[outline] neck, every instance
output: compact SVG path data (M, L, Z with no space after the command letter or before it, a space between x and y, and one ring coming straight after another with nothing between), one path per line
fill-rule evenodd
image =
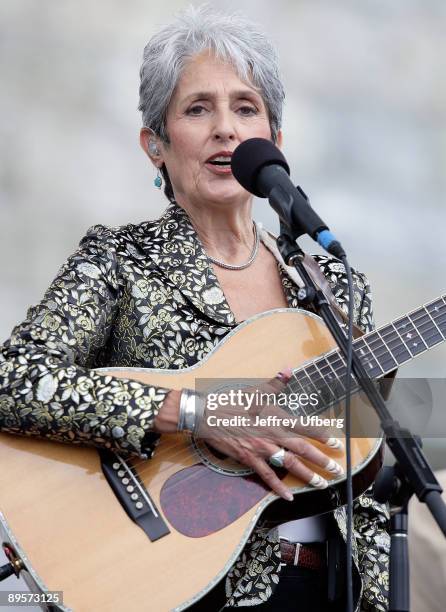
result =
M240 263L246 260L252 251L254 238L253 233L252 206L252 198L242 206L236 208L228 206L212 207L185 206L180 204L186 211L207 254L230 263Z

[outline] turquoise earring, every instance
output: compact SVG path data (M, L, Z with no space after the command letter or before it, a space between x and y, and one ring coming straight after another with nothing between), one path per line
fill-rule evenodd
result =
M154 180L154 186L159 189L161 189L162 183L162 178L160 173L160 169L158 167L157 175L155 179Z

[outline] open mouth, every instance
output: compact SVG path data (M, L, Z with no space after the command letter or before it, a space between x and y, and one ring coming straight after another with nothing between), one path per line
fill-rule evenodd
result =
M225 175L232 174L231 163L232 151L220 151L212 156L206 161L206 165L213 173Z
M231 164L231 157L227 156L219 156L209 160L208 161L207 163L213 164L211 165L224 168L230 168Z

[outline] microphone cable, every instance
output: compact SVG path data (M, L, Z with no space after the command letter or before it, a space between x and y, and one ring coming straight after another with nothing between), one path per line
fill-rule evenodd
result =
M347 612L353 612L353 590L352 557L353 513L352 465L351 462L351 415L350 410L352 371L353 330L354 291L353 280L351 269L346 257L344 256L341 261L344 265L346 271L348 283L348 321L347 338L348 342L347 349L346 377L345 388L345 435L346 457L346 481L347 503L347 532L346 539L347 551L346 549L347 559L346 567L347 575L346 585L347 591Z

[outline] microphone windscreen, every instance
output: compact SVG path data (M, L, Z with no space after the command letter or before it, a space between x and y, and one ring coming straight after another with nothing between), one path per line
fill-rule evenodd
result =
M264 193L260 192L256 184L259 172L266 166L271 165L277 165L282 166L289 175L290 170L285 158L277 147L269 140L261 138L252 138L242 142L234 151L231 158L231 166L232 172L237 181L248 191L259 197L266 197Z

